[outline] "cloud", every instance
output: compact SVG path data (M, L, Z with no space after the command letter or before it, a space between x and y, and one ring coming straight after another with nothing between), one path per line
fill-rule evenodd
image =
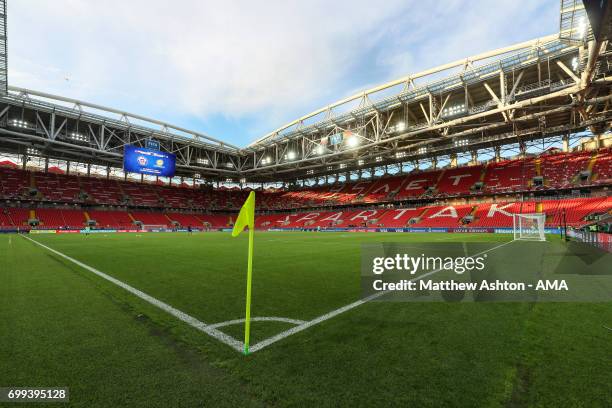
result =
M541 20L547 21L558 13L558 2L459 0L436 2L389 0L379 3L366 0L325 1L269 0L264 2L242 1L177 0L173 2L148 0L57 0L21 0L9 3L9 80L11 84L90 101L171 121L177 118L195 117L206 132L207 120L215 120L215 128L225 119L234 142L242 144L305 113L371 85L455 59L543 34ZM249 135L232 134L231 123L240 122L240 133L248 123ZM547 18L533 18L544 9Z
M10 54L17 56L11 65L11 81L26 86L33 86L20 81L27 80L44 88L85 98L106 99L126 96L136 102L201 115L221 112L230 115L242 115L316 95L345 73L343 68L361 48L368 45L367 34L397 10L402 1L389 1L385 7L372 10L368 1L361 0L348 2L296 1L237 2L233 1L104 1L69 1L24 0L9 3Z

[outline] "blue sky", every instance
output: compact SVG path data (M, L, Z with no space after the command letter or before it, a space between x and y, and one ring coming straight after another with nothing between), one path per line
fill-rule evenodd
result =
M242 146L296 118L356 92L402 76L471 55L557 32L559 22L559 0L444 0L436 1L366 0L240 1L178 0L173 2L152 0L55 0L19 0L8 3L9 84L92 102L155 118L205 133L237 145Z

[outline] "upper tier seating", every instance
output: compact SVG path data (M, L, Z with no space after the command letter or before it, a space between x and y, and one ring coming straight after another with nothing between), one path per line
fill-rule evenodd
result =
M485 192L494 193L503 193L524 190L527 186L526 180L524 173L523 160L518 159L516 160L506 160L495 163L489 163L487 166L485 176L483 180Z
M547 155L541 157L541 163L542 175L544 179L544 185L549 188L565 188L577 185L580 172L587 169L592 156L592 152L583 152L574 154L562 153Z
M415 172L411 173L403 182L400 187L398 193L393 197L399 200L419 197L423 195L431 189L431 195L435 192L435 188L443 174L444 170L432 170L434 171Z
M476 182L480 181L483 174L483 166L477 165L479 166L460 167L444 171L437 185L437 192L440 194L453 195L466 194L470 193Z
M95 178L79 177L81 189L87 196L87 203L96 204L117 205L122 203L123 199L123 195L119 186L116 180L109 180L101 178Z
M592 170L591 182L595 184L608 184L612 183L612 148L608 148L606 149L602 149L598 154L595 160Z
M0 167L0 197L7 199L20 199L28 196L28 191L31 184L30 177L30 173L20 170L9 168Z
M432 170L415 170L408 174L387 176L374 179L320 186L306 187L301 190L258 192L257 209L293 209L380 202L438 198L466 195L488 195L530 190L556 189L608 184L612 184L612 149L607 148L594 152L563 153L556 151L548 152L537 157L492 162L482 165ZM223 187L215 190L152 184L83 176L24 171L19 169L0 167L0 198L7 200L45 201L54 203L123 206L146 208L205 210L234 210L240 208L249 191L231 190Z

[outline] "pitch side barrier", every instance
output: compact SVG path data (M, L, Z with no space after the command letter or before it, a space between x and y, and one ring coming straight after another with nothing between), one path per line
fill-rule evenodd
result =
M612 252L612 234L600 232L595 232L575 230L569 230L568 235L572 240L597 247L608 252Z
M313 228L271 228L266 230L269 231L285 232L294 231L332 232L400 232L423 233L490 233L509 234L513 233L513 228L448 228L430 227L432 228L422 227L420 228L416 227L414 228L323 228L319 229ZM561 232L560 228L545 228L545 233L550 234L560 234Z
M28 231L16 228L0 228L0 234L4 233L8 234L9 233L23 233Z
M343 232L347 233L356 232L367 232L374 233L378 232L387 233L486 233L509 234L513 233L513 228L460 228L416 227L414 228L324 228L320 229L310 228L273 228L265 229L265 231L276 232ZM30 230L16 229L0 229L0 233L15 233L46 234L82 234L87 233L92 234L107 233L135 233L176 232L188 232L188 229L166 229L160 228L147 230L133 229L92 229L88 231L84 229L34 229ZM231 232L231 229L225 228L207 230L193 228L192 232L212 231ZM545 234L561 234L561 228L545 228Z
M44 229L30 230L29 233L32 234L79 234L122 233L140 233L163 232L188 232L188 229L149 229L145 230L135 229L93 229L89 230L81 229ZM192 229L192 232L199 232L200 230L196 229ZM27 232L26 230L21 232Z

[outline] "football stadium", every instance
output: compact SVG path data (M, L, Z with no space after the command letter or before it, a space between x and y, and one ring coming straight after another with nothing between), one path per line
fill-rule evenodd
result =
M361 90L302 116L240 147L189 128L110 106L11 84L7 0L0 3L0 406L149 407L335 406L472 407L612 407L612 98L612 7L607 0L560 0L556 33L451 61L442 59L434 66Z

